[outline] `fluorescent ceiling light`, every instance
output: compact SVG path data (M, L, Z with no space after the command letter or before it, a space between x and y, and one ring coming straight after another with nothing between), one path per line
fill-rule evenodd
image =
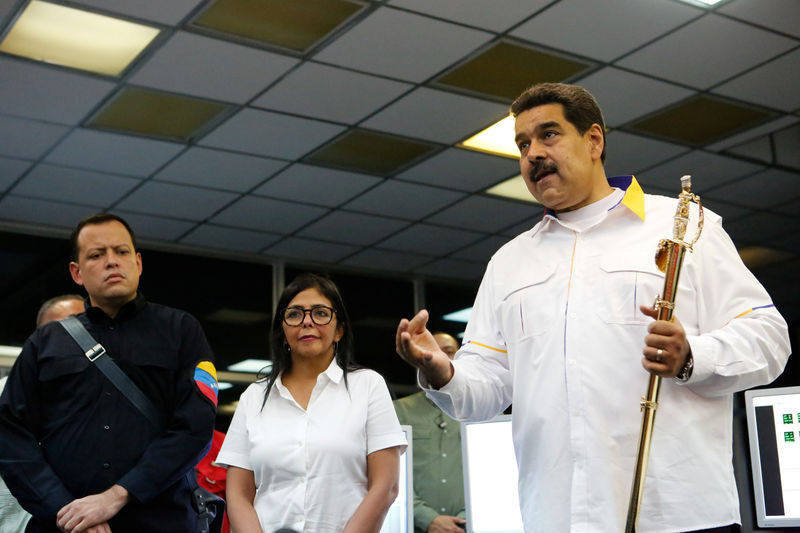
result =
M14 357L18 356L21 352L22 348L17 346L0 345L0 356L7 356Z
M272 363L270 360L258 359L246 359L232 365L228 366L227 370L231 371L240 372L257 373L261 371L266 373L271 371Z
M504 181L484 191L489 194L510 198L538 204L536 200L530 192L521 174Z
M119 75L158 34L159 29L65 6L35 0L30 3L17 20L0 46L0 51L41 61L113 76Z
M718 3L723 0L681 0L685 3L698 6L712 6Z
M233 387L233 384L228 382L218 382L218 390L220 391L229 389Z
M468 323L472 311L472 307L464 309L447 314L442 317L445 320L457 322Z
M499 121L459 144L456 146L469 149L512 158L519 159L519 150L514 141L515 135L515 120L513 116L509 116Z

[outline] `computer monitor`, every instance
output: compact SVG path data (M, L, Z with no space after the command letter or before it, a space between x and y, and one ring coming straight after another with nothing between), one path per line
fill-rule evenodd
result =
M757 523L759 527L783 527L800 526L800 387L787 387L745 391L745 401L753 479Z
M401 455L400 462L399 491L396 499L390 507L380 533L414 533L413 510L414 501L413 484L413 460L412 429L411 425L402 425L401 428L405 435L408 445L405 453Z
M462 452L467 528L468 533L524 533L519 506L517 465L513 445L510 415L502 415L490 421L473 423L469 422L461 424Z

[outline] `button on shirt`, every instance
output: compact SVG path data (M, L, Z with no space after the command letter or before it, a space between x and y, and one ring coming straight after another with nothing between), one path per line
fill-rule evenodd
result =
M268 400L263 404L266 382L252 384L242 395L216 462L253 471L256 488L254 506L264 532L284 527L311 533L340 532L360 504L367 492L367 455L379 450L407 444L394 411L389 393L383 378L373 371L364 369L348 372L346 388L341 368L333 361L326 371L319 375L306 410L302 408L294 399L279 377L270 391Z
M459 420L490 420L513 401L513 436L518 465L522 515L526 530L587 532L624 530L641 420L639 402L647 387L648 375L640 364L649 319L639 311L639 305L651 305L663 288L664 277L652 260L658 240L671 237L677 199L643 194L633 176L610 178L609 183L626 191L621 201L615 203L613 196L598 217L588 205L588 227L547 213L540 223L503 246L488 264L465 335L465 342L454 361L455 375L445 387L427 393L447 412ZM781 373L790 350L786 324L763 288L742 263L728 235L723 231L720 217L706 210L704 230L692 253L687 253L678 289L675 315L685 328L694 358L694 374L685 385L671 379L663 381L639 523L639 532L682 531L716 527L739 522L738 501L732 467L732 392L770 382ZM687 239L693 235L698 215L694 205Z
M401 424L412 425L413 447L413 480L415 496L414 507L414 524L416 532L427 532L430 523L440 514L465 517L460 429L459 423L445 414L422 391L394 401L394 406Z

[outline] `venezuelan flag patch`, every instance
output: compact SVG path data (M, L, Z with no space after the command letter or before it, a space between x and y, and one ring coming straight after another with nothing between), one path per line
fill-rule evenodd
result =
M194 380L197 387L204 396L216 406L218 402L218 389L216 369L211 361L202 361L196 366L194 374Z

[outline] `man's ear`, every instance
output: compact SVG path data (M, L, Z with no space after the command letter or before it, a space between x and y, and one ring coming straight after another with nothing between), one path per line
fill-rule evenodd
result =
M586 132L587 139L590 144L590 153L593 160L600 160L604 147L604 137L602 127L594 122Z
M141 253L137 252L136 255L136 259L138 271L138 274L141 276L143 270L143 266Z
M74 282L79 285L83 286L82 276L81 276L79 264L73 261L69 263L69 268L71 276Z

